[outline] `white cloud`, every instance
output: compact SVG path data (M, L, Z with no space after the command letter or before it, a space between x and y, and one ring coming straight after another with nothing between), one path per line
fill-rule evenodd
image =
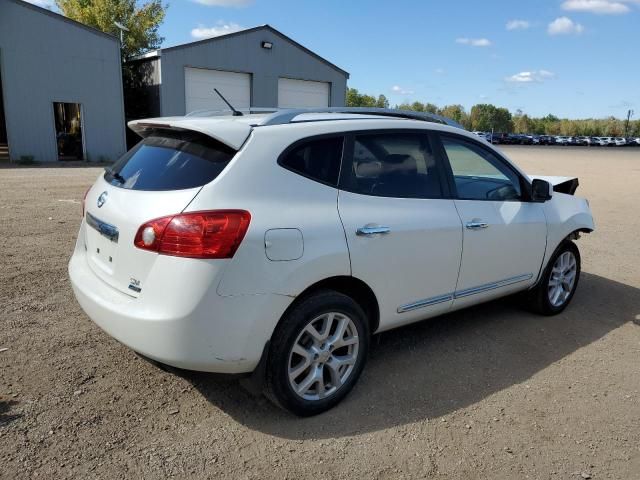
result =
M584 30L584 28L580 23L574 22L569 18L565 16L557 18L548 25L548 34L551 35L581 34Z
M505 81L512 83L541 83L546 80L555 77L554 73L547 70L543 70L531 71L524 71L505 78Z
M491 41L485 38L474 39L463 37L455 40L457 44L469 45L475 47L487 47L492 45Z
M210 27L206 27L200 24L198 27L191 30L191 36L196 39L202 39L214 37L231 33L236 32L244 28L236 23L232 22L225 23L224 21L218 21L215 26Z
M37 6L51 10L52 10L56 7L55 0L25 0Z
M522 30L527 29L530 27L530 23L528 21L524 20L511 20L507 22L506 27L507 30Z
M627 13L631 10L626 3L638 3L636 2L629 2L629 0L566 0L562 5L563 10L572 11L588 12L598 14L623 14Z
M412 90L406 89L398 85L394 85L393 87L392 85L391 91L397 94L404 95L410 95L414 93L414 91Z
M447 71L443 68L437 68L434 70L436 74L441 75L445 74L446 72Z
M192 0L198 3L208 6L221 7L243 7L247 6L253 2L253 0Z

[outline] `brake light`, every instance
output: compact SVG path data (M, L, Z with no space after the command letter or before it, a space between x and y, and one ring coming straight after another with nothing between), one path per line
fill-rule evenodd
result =
M84 219L86 208L85 209L86 200L87 196L92 187L89 187L85 192L82 202L82 216Z
M242 210L215 210L209 211L191 212L154 219L140 226L134 240L134 245L139 248L167 255L195 258L232 258L244 237L248 228L251 217L249 212Z

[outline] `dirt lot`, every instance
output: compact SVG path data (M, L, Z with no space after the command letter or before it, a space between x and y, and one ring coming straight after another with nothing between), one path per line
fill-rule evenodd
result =
M97 168L0 168L0 350L0 390L0 478L156 478L193 476L199 478L374 478L640 478L640 149L509 148L507 153L530 173L580 176L579 194L590 197L598 230L578 242L583 254L583 276L572 305L560 316L545 319L523 311L511 300L495 302L378 336L362 379L346 401L331 412L309 419L297 419L278 410L264 399L251 397L234 381L196 373L170 374L144 361L93 326L75 302L65 271L80 219L80 201L85 190L100 172Z

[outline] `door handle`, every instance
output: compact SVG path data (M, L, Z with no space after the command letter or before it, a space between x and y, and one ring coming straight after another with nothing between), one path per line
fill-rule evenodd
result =
M382 234L387 234L391 232L390 227L384 226L367 226L369 225L358 228L355 235L362 236L370 236Z
M487 228L489 225L488 223L479 221L472 221L465 224L466 228L472 230L478 230Z

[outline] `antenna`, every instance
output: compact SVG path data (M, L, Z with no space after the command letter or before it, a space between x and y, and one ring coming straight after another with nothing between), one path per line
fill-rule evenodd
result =
M221 98L230 109L233 113L233 116L243 116L243 113L235 109L226 99L216 88L214 88L214 92Z

